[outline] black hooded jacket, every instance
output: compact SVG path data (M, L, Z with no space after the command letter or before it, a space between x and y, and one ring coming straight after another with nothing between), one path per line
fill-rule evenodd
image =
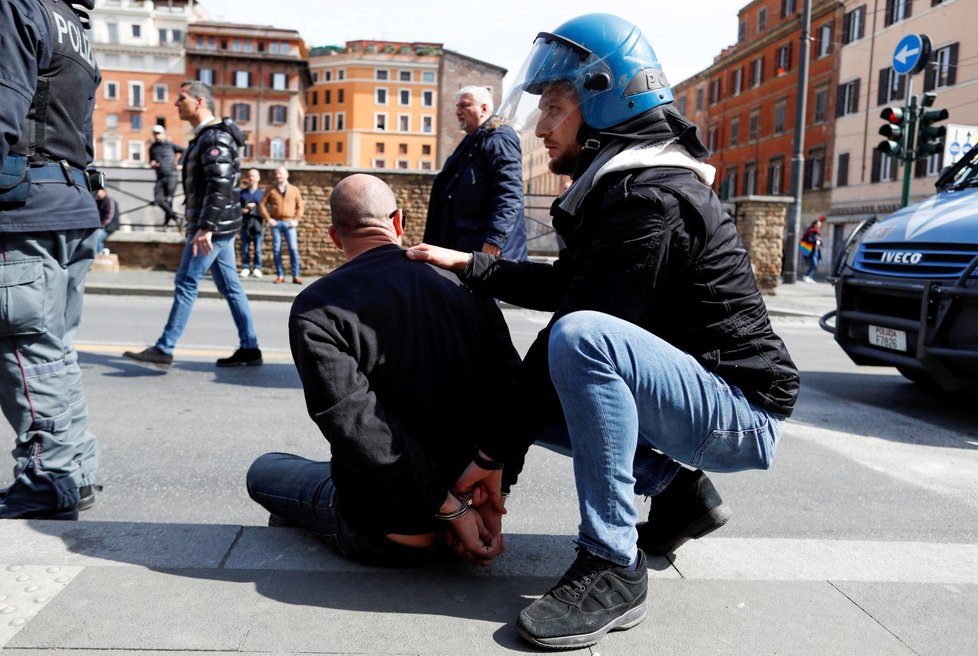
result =
M548 343L551 328L558 318L578 310L596 310L634 323L696 358L702 366L742 390L748 399L776 416L790 416L800 387L798 373L781 339L774 332L736 226L709 186L703 183L692 169L673 166L645 166L607 173L594 184L596 163L606 162L636 140L651 141L675 138L697 160L707 155L690 123L668 107L645 114L646 123L620 127L617 134L602 134L603 148L589 155L575 174L575 183L552 205L553 225L566 244L554 264L507 261L477 252L462 278L469 285L515 305L556 313L529 349L525 360L527 421L544 424L561 414L549 374ZM483 446L486 453L504 461L518 458L526 446L502 442Z
M211 230L214 235L238 233L242 221L239 192L241 176L238 152L239 146L245 143L244 136L239 127L227 118L220 122L216 120L204 127L188 145L183 158L183 183L186 200L187 233L192 235L199 229Z

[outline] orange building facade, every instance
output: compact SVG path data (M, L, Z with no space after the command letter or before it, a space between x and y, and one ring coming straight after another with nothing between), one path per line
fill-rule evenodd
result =
M309 61L312 85L306 92L305 159L308 163L374 169L431 170L435 169L438 126L438 72L441 44L374 41L350 41L343 48L330 46L312 49Z
M674 86L677 107L699 126L701 137L712 153L710 162L718 168L715 187L722 198L762 195L778 196L791 194L791 173L796 125L797 94L802 30L801 0L754 0L739 11L738 43L721 52L711 67ZM829 210L829 184L833 145L842 18L842 5L832 0L815 0L812 14L805 126L803 206L807 216L825 213Z

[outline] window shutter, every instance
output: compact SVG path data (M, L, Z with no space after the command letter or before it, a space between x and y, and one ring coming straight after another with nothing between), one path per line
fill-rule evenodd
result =
M889 26L894 22L893 15L894 17L894 7L896 0L886 0L884 23L884 26ZM904 0L900 0L901 2Z
M842 117L845 113L845 100L844 85L838 85L836 98L837 102L836 112L835 114L837 118Z
M877 105L883 105L888 102L889 89L890 85L890 73L891 69L888 67L880 70L879 75Z
M954 85L956 81L957 66L958 60L959 43L955 42L949 48L949 62L948 85Z
M913 0L902 0L905 5L905 18L911 18L912 12Z
M882 159L883 153L874 149L872 158L871 181L873 183L878 183L880 179L879 171Z
M843 187L848 185L849 157L849 153L844 153L839 155L838 161L837 182L837 187Z
M861 79L857 79L853 82L853 86L852 97L853 103L851 109L853 113L859 112L860 87Z
M843 24L842 39L842 44L847 44L851 41L850 34L850 20L851 16L848 14L844 16Z
M936 52L932 54L932 55L924 71L924 91L930 91L934 89L936 85Z
M907 75L900 75L898 81L897 97L901 100L906 98L906 85Z
M865 34L866 12L866 5L862 5L856 10L860 13L859 29L858 38L860 39L864 38Z
M289 159L290 155L291 145L290 141L291 142L290 138L285 139L285 159Z
M916 159L914 166L914 177L918 178L926 176L927 170L927 164L928 160L926 159Z

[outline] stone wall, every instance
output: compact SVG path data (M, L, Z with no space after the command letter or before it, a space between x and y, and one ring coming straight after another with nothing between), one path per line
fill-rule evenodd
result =
M406 216L405 245L412 245L421 241L427 210L427 203L434 174L417 172L405 174L394 171L363 171L325 167L290 168L290 181L301 190L305 207L304 217L299 224L298 238L302 273L312 275L321 275L337 267L343 260L342 254L329 239L327 230L331 220L328 202L330 193L337 182L355 172L371 173L384 180L394 189L398 204ZM177 270L184 243L183 233L158 231L152 232L125 232L119 231L110 236L105 246L119 256L120 266L133 268ZM263 269L266 274L274 272L270 232L266 229L263 251ZM273 181L272 168L260 168L263 186ZM283 262L288 272L289 264L287 247L283 243ZM240 246L237 256L240 263Z
M790 198L774 196L749 196L730 200L734 207L733 214L737 224L738 232L748 252L756 280L761 291L770 294L776 293L782 274L784 239L787 212L791 202Z

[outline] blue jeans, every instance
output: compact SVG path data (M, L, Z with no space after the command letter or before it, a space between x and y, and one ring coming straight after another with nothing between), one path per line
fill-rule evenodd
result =
M8 500L35 504L40 507L65 508L73 506L78 499L78 487L95 484L98 468L97 438L87 428L88 409L82 386L82 374L73 342L81 317L85 279L93 259L97 238L97 228L39 233L0 233L0 394L0 408L16 434L14 450L14 483L9 492Z
M276 517L305 528L349 558L370 564L386 566L404 566L422 564L440 560L447 555L447 551L437 547L417 548L399 544L381 535L367 535L351 527L340 512L340 499L332 479L331 462L314 461L290 454L273 452L262 455L254 461L246 475L247 490L252 499L261 505Z
M550 373L563 407L573 459L581 517L578 543L597 556L624 565L635 559L638 515L634 500L634 494L654 495L664 490L684 463L707 471L724 472L769 468L782 431L783 418L768 413L747 400L741 391L706 370L691 356L634 324L598 312L582 311L563 316L553 327L549 342Z
M275 226L271 228L272 232L272 241L274 261L278 277L284 277L284 267L282 257L282 237L285 236L289 252L292 277L296 278L300 276L299 256L297 238L297 222L290 220L279 220Z
M242 228L241 233L241 264L244 269L262 269L262 251L264 230L257 231L254 235L249 235L249 228ZM253 245L254 259L250 257Z
M219 293L226 299L237 328L241 348L257 348L258 344L249 303L237 272L234 244L236 234L213 236L213 250L206 255L193 255L192 235L188 235L180 264L176 273L174 299L164 331L156 343L158 350L171 355L185 328L198 294L199 283L209 268Z

